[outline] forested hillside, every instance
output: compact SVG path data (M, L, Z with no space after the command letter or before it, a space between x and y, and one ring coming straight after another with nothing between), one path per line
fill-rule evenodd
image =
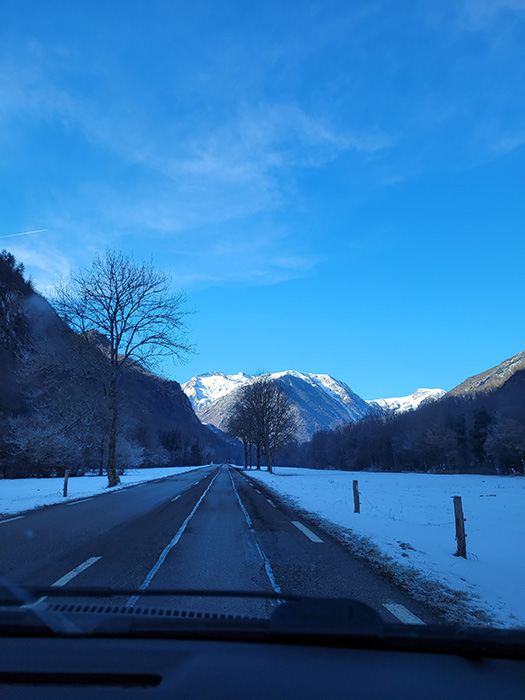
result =
M503 382L490 390L460 395L451 392L440 400L409 413L389 418L367 420L340 428L332 432L320 431L294 455L296 461L307 466L319 468L366 469L393 471L464 472L507 474L525 474L525 370L518 369Z
M102 469L107 448L107 387L108 361L104 337L94 333L82 337L66 326L48 303L24 278L23 265L17 263L12 255L3 251L0 258L0 476L60 475L66 467L76 473ZM232 446L200 423L179 384L159 377L134 364L126 368L120 377L117 467L202 464L211 460L231 457Z

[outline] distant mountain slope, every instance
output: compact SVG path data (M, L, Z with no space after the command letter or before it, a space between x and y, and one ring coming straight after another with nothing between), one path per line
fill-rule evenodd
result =
M470 378L437 400L422 403L418 409L401 412L386 421L364 421L349 424L328 434L320 434L297 451L294 463L313 468L336 468L341 469L415 472L423 470L432 473L471 473L524 475L525 471L524 451L525 439L525 368L521 369L525 353L521 353L491 369Z
M406 396L372 400L367 402L371 405L375 405L381 408L385 413L392 414L402 413L416 409L421 406L437 400L444 396L446 392L440 388L432 389L421 388L416 390L413 394Z
M312 436L317 430L334 428L341 424L357 421L367 416L376 414L378 410L356 394L343 382L324 374L313 374L290 370L271 374L271 378L282 383L286 388L300 415L301 423L299 438L302 442ZM240 388L254 380L253 376L242 373L230 375L215 372L208 374L198 375L182 385L182 389L190 399L199 418L205 424L213 425L221 430L225 430L231 409L238 397Z
M88 344L66 326L51 306L23 277L23 269L9 253L1 252L0 257L0 475L19 476L50 474L66 465L74 470L99 468L107 447L107 426L105 387L102 380L108 364L103 335L91 334ZM231 443L201 423L196 416L190 402L178 383L145 371L138 365L130 365L119 377L119 466L195 464L205 456L221 459L231 458L235 450Z
M502 386L512 375L521 370L525 369L525 350L508 359L496 366L479 374L470 377L447 393L447 396L453 396L474 395L480 392L490 392Z

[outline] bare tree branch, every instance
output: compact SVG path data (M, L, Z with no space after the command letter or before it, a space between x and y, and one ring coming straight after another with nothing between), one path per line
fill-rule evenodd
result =
M248 450L254 444L256 452L257 467L259 470L262 454L266 456L268 471L272 471L274 459L277 451L295 438L298 428L298 419L295 407L281 385L267 375L262 375L241 390L239 398L233 407L228 426L229 432L242 440L245 451L245 466L247 466Z
M68 325L83 336L95 331L107 338L111 371L108 395L110 415L108 462L107 466L109 486L116 485L119 481L115 461L118 410L117 393L117 379L123 368L131 364L138 364L146 369L153 369L160 357L171 356L178 362L184 362L195 352L194 347L188 342L185 318L194 311L185 307L186 298L183 292L171 293L171 276L154 269L151 263L136 263L132 256L108 249L103 256L96 254L91 267L72 272L68 279L57 282L53 303L56 310Z

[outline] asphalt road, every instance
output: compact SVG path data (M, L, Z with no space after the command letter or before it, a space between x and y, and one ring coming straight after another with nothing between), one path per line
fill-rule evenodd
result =
M298 514L269 495L242 470L223 466L206 468L91 498L29 512L21 518L0 520L0 578L12 584L126 588L150 588L267 591L327 597L351 597L372 605L387 622L432 623L440 622L426 606L412 599L362 561L357 560L340 544L325 532L303 521ZM263 600L208 598L149 599L137 596L118 602L136 605L154 605L246 615L269 616L276 602Z

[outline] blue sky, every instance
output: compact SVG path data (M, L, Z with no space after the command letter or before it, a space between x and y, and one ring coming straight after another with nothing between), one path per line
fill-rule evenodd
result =
M523 294L525 239L525 0L454 0L351 2L162 2L36 2L0 1L0 237L0 243L22 260L44 294L56 276L90 262L95 252L109 246L129 251L170 272L198 311L190 322L199 353L187 366L165 366L168 375L182 382L199 373L294 369L333 374L366 398L407 394L422 386L447 388L525 349ZM13 234L40 229L48 230L22 237Z

